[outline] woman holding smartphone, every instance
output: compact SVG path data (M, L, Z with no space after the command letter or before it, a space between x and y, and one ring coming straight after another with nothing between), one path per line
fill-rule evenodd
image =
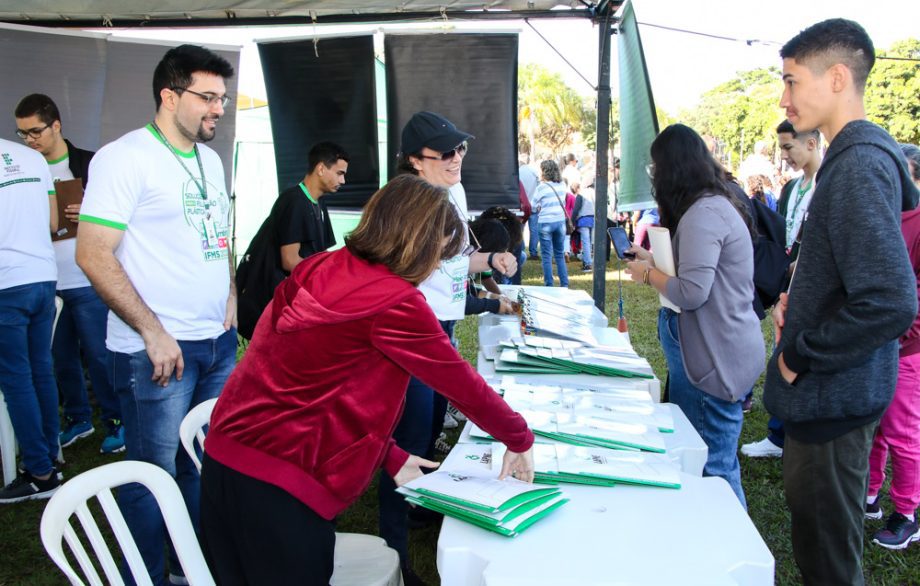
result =
M743 506L747 506L741 485L737 446L743 419L741 400L764 370L765 354L760 324L751 304L754 292L751 220L741 202L731 196L721 169L698 134L687 126L675 124L662 131L652 144L649 170L662 226L670 230L677 276L671 277L655 268L651 253L636 245L629 249L638 259L627 264L627 271L634 281L650 285L681 309L680 314L663 307L659 314L659 337L668 365L670 398L687 416L706 443L709 451L703 475L723 477L730 484Z

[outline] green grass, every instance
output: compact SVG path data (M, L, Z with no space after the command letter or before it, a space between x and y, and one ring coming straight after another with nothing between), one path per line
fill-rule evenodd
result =
M755 460L742 458L742 479L752 520L776 559L776 584L797 585L801 580L793 560L789 537L790 523L783 496L780 459ZM0 506L0 586L67 584L62 575L50 562L40 542L38 528L44 501ZM624 304L632 343L639 354L647 358L660 379L665 380L667 368L656 336L658 299L651 289L625 280L623 284ZM891 552L867 543L864 558L867 583L875 585L893 585L920 584L920 545L915 545L905 551ZM439 583L435 556L439 527L433 526L410 532L410 554L417 573L431 585ZM339 519L338 531L377 534L376 487L372 488ZM64 473L69 476L118 458L98 454L101 427L97 427L97 433L64 451L68 463ZM747 415L740 442L745 443L764 438L768 416L761 404L762 384L761 380L755 388L756 401L753 411ZM457 332L464 358L474 363L478 351L476 317L469 317L458 325ZM617 273L611 268L607 274L606 314L616 323L617 301ZM576 272L581 263L569 264L571 288L583 289L591 293L591 276ZM538 263L528 262L524 270L525 284L542 285L542 276ZM882 525L882 521L866 522L867 538ZM768 319L764 324L764 336L767 343L771 335ZM883 507L888 513L892 506L883 495ZM455 429L450 435L453 442L459 434Z

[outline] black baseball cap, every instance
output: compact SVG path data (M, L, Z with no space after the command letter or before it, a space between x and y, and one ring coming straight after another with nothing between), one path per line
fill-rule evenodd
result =
M463 142L475 136L458 130L454 124L442 116L433 112L421 111L413 115L403 128L401 138L401 153L408 156L419 152L424 146L439 152L445 152L455 148Z

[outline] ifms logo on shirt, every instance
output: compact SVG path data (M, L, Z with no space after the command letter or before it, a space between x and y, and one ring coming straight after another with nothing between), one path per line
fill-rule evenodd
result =
M227 260L229 256L229 216L230 206L229 199L222 189L211 183L207 182L207 194L202 194L197 184L190 179L184 184L182 192L184 216L189 226L195 229L198 234L203 257L206 262Z
M2 158L4 166L3 170L6 175L14 175L20 173L20 166L14 163L12 156L8 153L4 153L0 154Z

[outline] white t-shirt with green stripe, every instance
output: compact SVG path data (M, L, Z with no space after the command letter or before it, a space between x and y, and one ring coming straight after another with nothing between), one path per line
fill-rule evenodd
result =
M56 257L58 274L57 290L67 290L91 286L90 282L75 261L76 238L54 241L53 245ZM69 154L62 158L48 163L54 182L75 179L69 167Z
M229 228L230 204L220 157L211 149L199 143L198 148L206 182L206 199L199 189L201 174L195 153L172 152L149 125L127 134L99 150L90 163L90 177L80 215L80 222L94 223L125 231L115 255L140 296L174 338L187 341L210 339L222 335L229 289ZM109 350L125 353L141 351L145 346L139 334L110 310L106 343Z
M48 165L39 153L21 144L0 138L0 290L27 284L57 280L57 271L50 233L50 195L55 193Z

